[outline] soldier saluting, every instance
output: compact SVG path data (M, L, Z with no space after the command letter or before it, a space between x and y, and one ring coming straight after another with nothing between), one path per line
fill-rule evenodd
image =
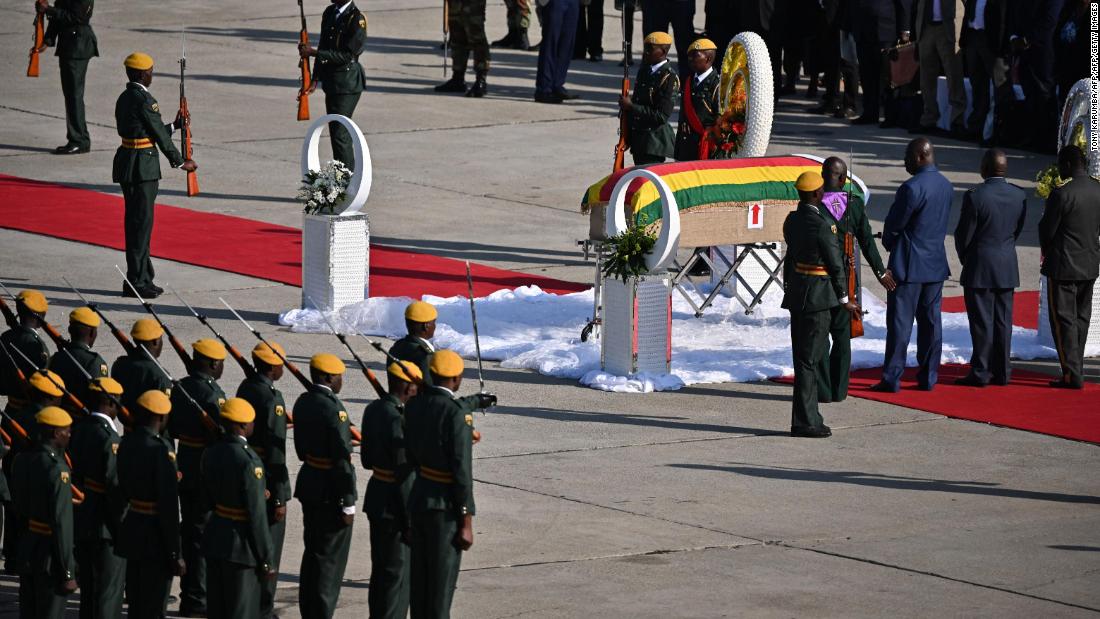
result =
M304 44L298 44L301 58L315 57L310 94L320 84L325 96L326 114L338 114L351 118L365 87L365 73L358 59L364 50L367 36L367 19L351 0L331 0L332 4L324 10L318 49ZM330 140L334 159L342 162L350 168L354 166L354 152L350 135L343 125L334 122L329 124Z
M66 155L86 153L90 151L90 137L85 119L84 92L87 69L91 58L98 56L97 38L90 24L95 0L57 0L52 7L47 0L36 0L36 10L50 18L44 37L47 46L56 46L56 54L59 59L60 76L66 116L66 143L54 149L55 154Z
M171 140L171 134L190 120L178 113L173 123L165 124L161 117L159 105L148 89L153 79L153 59L145 53L136 52L129 55L124 62L128 83L116 102L115 115L117 129L122 141L114 156L112 176L113 182L120 183L125 203L125 230L127 278L143 298L155 298L164 291L153 283L154 271L150 256L150 243L153 224L154 207L161 173L157 148L169 159L171 167L195 172L197 166L194 161L184 159ZM134 297L134 293L124 282L122 292L123 297Z

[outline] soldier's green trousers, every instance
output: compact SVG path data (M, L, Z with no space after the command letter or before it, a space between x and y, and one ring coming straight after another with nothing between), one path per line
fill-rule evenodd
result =
M75 558L79 566L78 579L80 590L80 619L107 619L121 616L122 610L126 560L115 555L113 542L109 540L89 540L77 540L74 548Z
M452 544L459 527L459 522L454 515L441 511L427 511L412 514L413 544L411 552L411 584L410 595L412 619L444 619L450 616L450 610L461 561L461 552Z
M181 520L180 531L182 557L186 565L186 571L181 583L180 608L186 610L206 608L207 596L206 586L207 578L205 557L202 550L203 533L211 515L208 500L204 492L192 486L181 484L179 490ZM192 448L181 447L178 453Z
M449 14L448 12L453 73L459 77L465 74L470 54L474 56L474 70L479 74L488 73L490 61L490 51L489 44L485 31L486 0L451 0Z
M150 258L151 236L154 220L154 206L160 182L155 180L135 183L121 183L125 206L124 226L126 249L127 278L138 290L147 287L153 283L155 272Z
M57 594L58 578L54 575L41 571L27 571L20 574L19 585L19 618L48 619L63 619L67 595Z
M370 585L368 597L370 617L382 619L404 619L408 612L410 596L410 549L401 540L401 522L393 518L380 518L370 521L371 570Z
M304 549L300 569L299 609L303 619L327 619L332 617L335 611L345 570L352 537L352 528L344 523L340 506L331 502L302 502L303 516L303 533Z
M818 381L817 370L819 362L826 353L827 339L832 313L830 309L807 312L791 312L791 327L792 353L794 364L794 392L792 412L792 428L820 428L824 423L818 409Z
M334 160L341 161L350 169L354 169L355 162L354 157L354 149L350 134L344 126L336 122L329 122L329 129L330 140ZM361 94L333 94L325 93L326 114L338 114L351 118L353 115Z
M155 559L131 560L126 561L126 591L128 616L155 619L164 618L173 577L166 558Z
M269 503L267 508L269 527L273 543L274 553L272 560L272 566L276 573L276 577L272 579L263 579L261 585L260 610L260 617L267 619L273 614L274 604L279 570L285 537L286 525L285 519L281 522L275 522L273 515L273 504Z
M67 145L74 145L86 148L90 148L90 136L87 126L85 117L84 94L87 69L90 59L79 59L59 58L60 77L66 112L66 131Z
M212 619L240 619L260 617L261 579L255 567L235 563L221 560L207 559L206 564L207 618Z
M830 309L829 335L831 340L831 348L827 353L822 355L817 367L817 385L818 399L820 403L840 402L846 399L849 385L851 356L851 314L841 306Z

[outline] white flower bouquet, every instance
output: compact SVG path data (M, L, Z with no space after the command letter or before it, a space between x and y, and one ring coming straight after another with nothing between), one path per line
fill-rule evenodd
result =
M336 214L335 209L345 201L347 189L350 184L352 173L344 163L333 160L326 163L319 171L311 170L303 178L296 198L305 205L303 209L305 214L314 214L331 215Z

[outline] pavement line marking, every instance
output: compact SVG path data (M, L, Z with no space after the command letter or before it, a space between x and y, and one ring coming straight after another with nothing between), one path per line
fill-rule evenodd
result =
M785 542L777 541L769 544L796 550L806 551L819 554L898 570L914 574L922 575L953 582L1020 596L1028 598L1094 612L1100 612L1100 608L1092 607L1041 596L997 586L944 575L930 571L922 570L850 555L819 549L794 545Z
M471 572L513 568L536 567L545 565L568 564L582 562L656 555L675 554L713 550L733 550L744 547L753 546L765 546L766 544L755 542L712 545L672 549L661 549L639 552L617 553L605 555L523 563L505 564L460 569L460 572Z

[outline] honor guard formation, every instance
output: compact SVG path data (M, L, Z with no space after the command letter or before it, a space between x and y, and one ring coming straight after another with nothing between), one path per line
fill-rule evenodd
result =
M462 554L474 544L472 447L481 438L473 426L473 412L497 404L491 393L458 396L465 362L455 353L432 346L437 310L425 301L412 302L405 312L408 334L387 350L372 342L387 358L388 390L373 379L379 397L365 408L361 433L341 398L347 366L332 353L311 356L308 377L290 362L282 346L253 331L259 341L247 360L196 312L214 335L183 347L144 298L151 317L135 321L127 337L95 303L71 311L67 339L48 323L49 302L39 290L23 290L14 297L14 309L0 296L9 329L0 336L0 387L7 400L0 428L3 475L0 479L5 573L19 575L20 617L62 617L68 596L78 590L82 616L99 617L165 617L174 578L180 578L179 615L189 617L272 617L287 525L287 506L292 497L300 502L304 549L300 558L298 606L303 617L333 617L351 550L355 512L365 511L370 524L371 583L369 601L371 617L448 617ZM126 352L110 366L94 349L99 329L105 325ZM231 398L219 383L229 357L241 366L245 377ZM288 370L305 388L289 410L277 384ZM184 377L172 377L160 360L166 340L186 369ZM286 456L290 425L299 468L292 491ZM369 479L361 508L357 491L356 446ZM52 356L39 332L45 332L58 349Z

